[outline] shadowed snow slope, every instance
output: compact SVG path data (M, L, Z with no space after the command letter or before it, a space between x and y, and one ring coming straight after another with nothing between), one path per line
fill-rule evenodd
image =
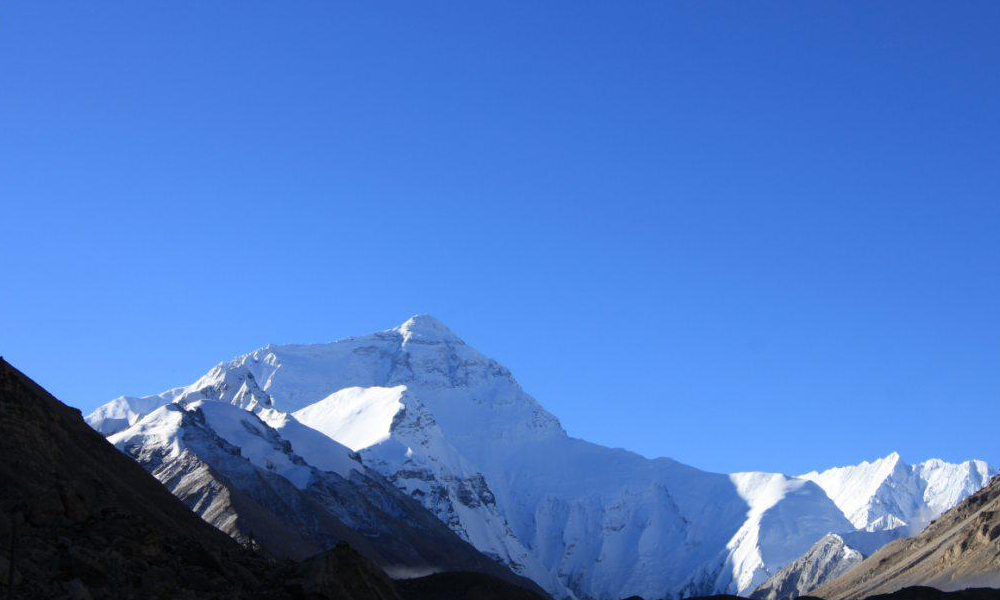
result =
M259 382L259 390L249 388L240 395L213 382L212 399L249 407L248 398L291 414L360 454L365 465L385 475L393 484L426 507L466 541L538 583L557 597L609 599L634 595L653 597L682 593L748 592L786 563L798 557L826 533L854 530L844 513L821 489L822 484L767 473L717 474L705 472L665 458L649 459L624 450L607 448L568 436L555 418L523 391L505 367L473 350L435 318L418 315L395 329L325 344L266 346L213 369L209 381L217 382L221 372L232 372L234 380ZM103 431L111 430L95 412L90 423ZM188 386L183 393L197 398L198 386ZM174 391L159 396L165 403L180 395Z
M750 506L747 519L736 538L729 544L730 558L736 568L730 570L739 574L736 584L739 591L752 590L769 577L775 567L793 561L809 549L813 542L830 532L845 532L853 529L850 523L817 485L811 482L770 473L738 473L730 476L740 494Z

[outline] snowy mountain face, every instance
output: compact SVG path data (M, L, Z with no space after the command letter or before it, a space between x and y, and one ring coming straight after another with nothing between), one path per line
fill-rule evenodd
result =
M799 479L771 473L712 474L663 458L651 459L569 437L556 419L520 388L507 369L475 351L432 317L420 316L388 331L327 344L268 346L216 367L198 383L144 399L128 399L129 408L138 415L141 402L158 405L173 401L214 400L256 411L266 422L268 411L290 413L290 420L338 441L481 551L535 581L558 598L607 599L638 595L646 598L728 592L749 593L786 564L800 557L827 533L846 533L895 518L908 523L923 509L946 504L976 485L979 470L943 463L920 470L927 484L911 494L890 495L877 483L881 467L855 477L814 473ZM123 410L121 398L87 418L93 427L107 434L136 421ZM297 454L300 442L290 440Z
M95 429L106 436L134 425L143 416L164 405L173 402L189 402L199 400L212 400L226 402L250 410L271 406L271 397L259 387L252 373L246 369L233 368L220 364L194 383L188 386L174 388L156 395L144 397L121 396L102 406L86 417L86 421Z
M870 531L889 530L905 526L910 533L917 533L933 519L985 485L997 471L978 459L955 464L934 459L912 466L907 465L896 452L884 458L851 466L834 468L821 472L814 471L799 476L815 482L824 489L856 528Z
M736 573L735 589L741 592L753 589L770 576L776 566L793 561L809 549L813 541L832 531L839 532L851 531L852 526L821 489L811 482L782 475L765 473L738 473L730 476L739 493L747 502L750 508L746 520L735 537L728 543L721 573ZM723 581L716 581L713 589L733 589L733 585L722 586ZM691 593L697 593L699 589L691 589Z
M256 414L229 403L199 400L166 404L150 413L128 428L109 437L111 443L134 458L201 517L245 545L259 545L274 556L303 559L345 541L386 569L426 573L442 569L483 572L520 583L509 571L475 550L433 515L378 474L363 466L357 454L314 429L304 426L289 415L270 408L260 409Z

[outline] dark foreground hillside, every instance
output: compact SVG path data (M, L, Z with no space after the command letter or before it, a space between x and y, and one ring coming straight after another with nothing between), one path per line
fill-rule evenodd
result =
M274 561L244 548L197 517L140 466L117 450L83 421L79 411L66 406L0 358L0 598L53 599L217 599L407 600L409 589L422 599L420 579L404 585L402 590L373 564L345 544L298 564L288 561ZM460 585L452 591L447 581L428 585L456 600L504 598L538 600L541 596L482 574L459 574Z
M0 521L0 569L6 587L10 561L14 561L13 580L18 597L55 598L65 595L71 598L190 597L239 597L250 589L263 598L271 594L267 578L275 567L250 554L201 521L134 462L119 453L85 424L79 412L62 404L6 362L0 361L0 507L4 514Z

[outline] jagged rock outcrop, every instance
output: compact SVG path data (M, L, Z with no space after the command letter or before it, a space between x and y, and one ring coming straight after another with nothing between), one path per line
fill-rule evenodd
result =
M804 595L828 579L836 578L862 562L864 558L861 552L848 546L840 535L828 534L819 540L806 554L785 566L753 592L750 597L756 600L789 600Z

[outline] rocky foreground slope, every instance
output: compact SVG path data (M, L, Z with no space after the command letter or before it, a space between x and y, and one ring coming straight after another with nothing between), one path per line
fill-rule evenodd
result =
M810 594L833 600L863 598L867 596L892 592L908 586L928 586L944 590L957 590L973 587L1000 588L1000 477L996 477L988 485L939 517L915 537L898 540L887 545L844 575L813 590Z

